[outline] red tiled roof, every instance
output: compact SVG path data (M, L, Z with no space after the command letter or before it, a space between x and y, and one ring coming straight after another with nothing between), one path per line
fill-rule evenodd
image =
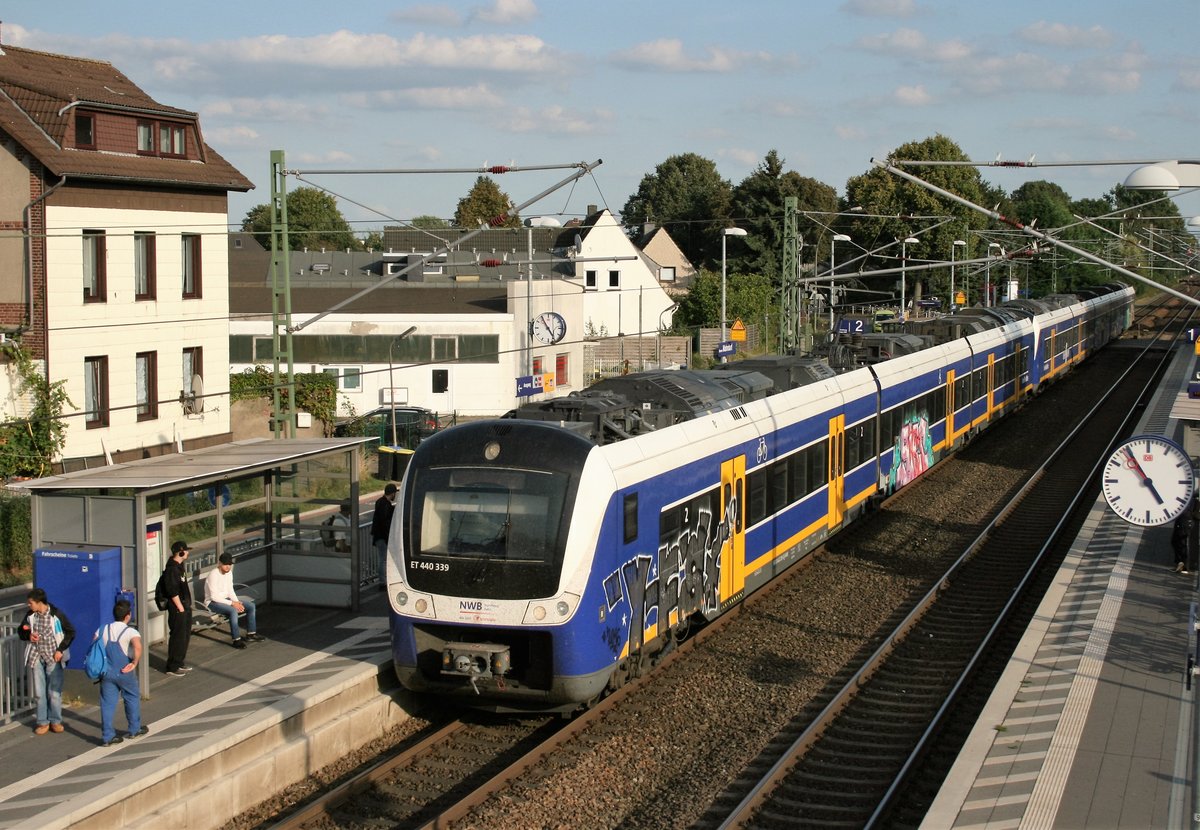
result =
M76 149L63 146L74 104L96 111L129 112L192 122L200 135L197 114L158 103L108 62L53 54L4 45L0 47L0 127L54 174L125 182L244 191L254 188L252 183L205 143L200 150L203 161Z

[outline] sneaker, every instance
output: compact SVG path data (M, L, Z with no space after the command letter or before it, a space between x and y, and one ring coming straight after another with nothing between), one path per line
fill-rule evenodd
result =
M131 733L127 736L131 739L134 739L147 734L149 730L147 725L142 725L139 730L135 733Z
M189 672L193 670L193 667L189 665L182 665L176 670L183 672Z
M1185 567L1185 563L1181 562L1176 564L1175 571L1178 573L1186 573Z
M245 640L252 642L262 642L266 640L266 638L256 633L253 632L246 635Z
M245 641L239 638L232 641L231 645L236 649L244 649L247 647Z
M63 733L65 728L62 723L50 723L50 731L54 733Z
M123 738L119 736L115 736L115 737L108 741L103 742L101 745L103 747L109 747L116 744L119 744L123 742Z
M167 671L165 673L170 676L182 677L187 675L185 671L181 669L177 669L173 670Z
M38 735L44 735L48 733L50 728L49 724L40 724L36 726L34 732Z

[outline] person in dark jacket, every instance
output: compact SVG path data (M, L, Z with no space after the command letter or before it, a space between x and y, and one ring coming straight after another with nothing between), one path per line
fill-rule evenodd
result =
M397 488L395 484L389 482L385 487L383 496L378 499L375 504L371 529L373 545L377 553L379 584L380 590L386 590L386 570L387 550L389 534L395 507Z
M189 576L183 566L191 550L184 540L176 540L171 547L172 554L164 570L164 591L168 600L167 608L169 637L167 662L164 670L169 675L182 676L192 668L185 663L191 634L193 608Z
M1175 571L1181 573L1188 574L1187 567L1189 556L1189 548L1195 520L1195 510L1196 502L1195 501L1176 519L1173 529L1171 542L1174 553Z
M75 630L66 615L61 610L49 603L45 590L35 587L27 595L28 611L18 629L19 638L28 643L25 655L25 665L31 670L34 691L37 698L36 734L43 735L49 732L61 733L65 730L62 721L62 693L65 663L69 660L69 648L75 636Z

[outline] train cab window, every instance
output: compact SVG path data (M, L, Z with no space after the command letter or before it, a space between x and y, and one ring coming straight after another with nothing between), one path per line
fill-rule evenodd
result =
M623 503L624 527L624 543L628 544L636 540L638 536L638 495L636 492L625 495Z

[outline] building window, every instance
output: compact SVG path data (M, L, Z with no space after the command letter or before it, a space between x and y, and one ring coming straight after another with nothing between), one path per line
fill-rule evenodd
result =
M156 238L153 232L134 232L134 260L135 300L151 300L155 298L156 290Z
M448 369L433 369L431 375L432 387L432 392L436 394L444 393L448 391Z
M159 155L166 156L184 156L186 148L185 141L185 128L180 125L159 123Z
M434 336L432 339L433 351L433 359L436 361L455 360L458 356L458 340L457 336Z
M186 136L188 127L182 124L149 120L142 120L137 123L136 131L137 149L139 154L175 157L185 157L187 150Z
M157 390L157 353L153 352L137 353L135 360L135 374L137 405L137 419L141 421L157 418L158 413Z
M202 295L201 240L199 235L193 234L183 234L182 239L183 297L187 299L199 299Z
M555 383L556 387L561 387L568 386L568 375L569 355L566 353L556 354L555 361Z
M662 282L676 282L676 269L672 266L664 266L660 269L659 280Z
M608 288L620 288L620 270L610 270L608 273Z
M85 358L84 397L86 429L106 427L109 422L108 381L108 358L103 356Z
M339 390L343 391L356 392L361 391L362 387L361 377L362 373L361 367L326 367L321 369L322 373L331 375L336 379Z
M193 379L203 375L203 347L185 347L182 351L182 388L181 393L185 396L191 396L197 394L197 390L193 388Z
M585 270L585 290L595 290L597 286L597 271L593 270Z
M154 140L155 126L154 122L140 121L137 125L137 149L139 153L150 154L154 152Z
M106 255L105 232L101 230L85 230L83 232L82 246L83 262L83 298L85 303L103 303L106 299Z
M535 376L544 374L544 369L543 358L540 356L535 356L532 360L532 365L531 374Z
M79 148L86 148L90 149L95 147L95 121L93 116L88 114L76 113L75 118L75 145Z

